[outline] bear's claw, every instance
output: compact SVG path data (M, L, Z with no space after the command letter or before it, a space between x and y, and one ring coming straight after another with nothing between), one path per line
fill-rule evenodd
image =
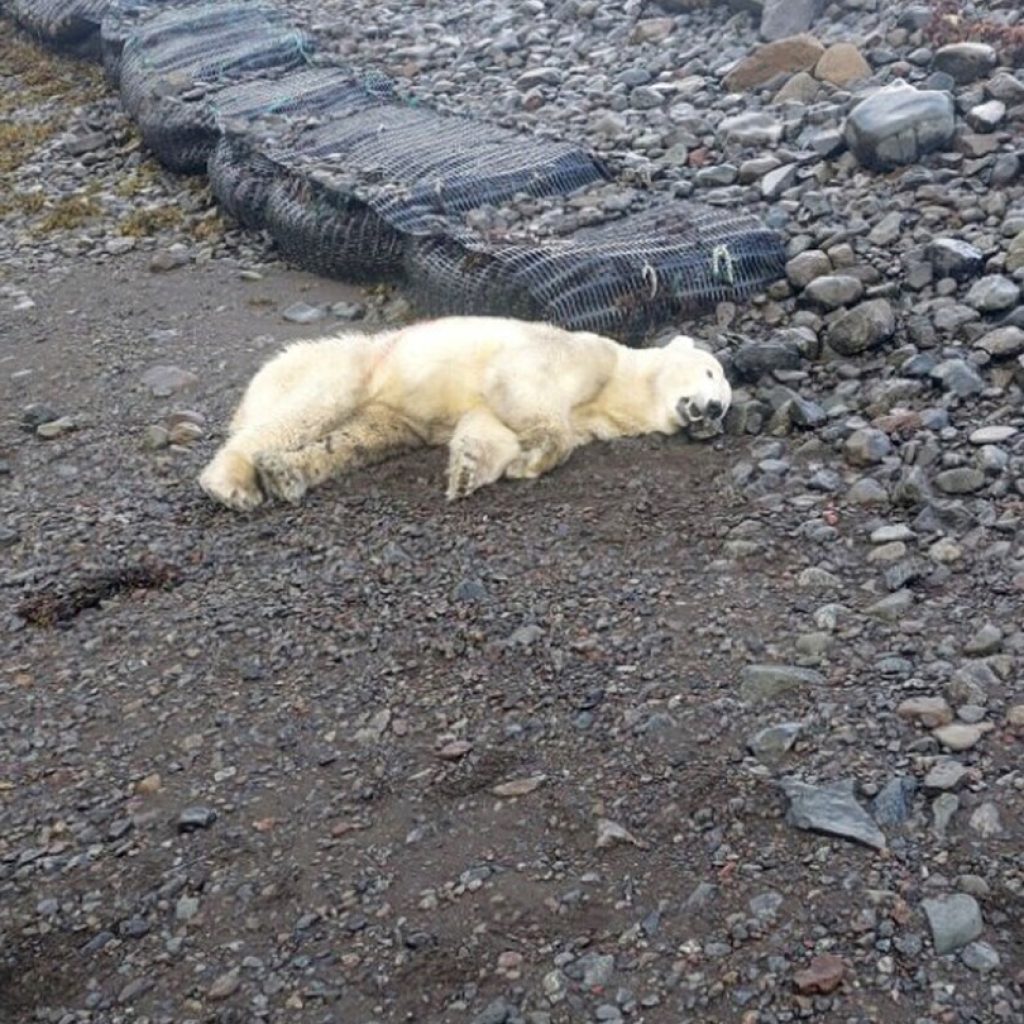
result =
M478 488L478 462L473 452L462 446L458 451L453 452L450 460L448 472L448 485L446 495L447 501L453 501L467 497Z

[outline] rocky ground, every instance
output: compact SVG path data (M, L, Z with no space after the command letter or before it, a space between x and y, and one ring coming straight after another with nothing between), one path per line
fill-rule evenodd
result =
M1024 1020L1024 555L1020 520L1024 502L1024 79L1013 4L963 5L976 42L942 51L955 28L910 5L772 3L761 16L722 5L557 3L408 5L394 0L307 11L349 57L392 72L409 95L588 140L665 191L758 210L788 238L788 277L752 303L686 326L723 353L739 388L727 435L708 445L650 439L589 448L536 485L500 485L452 508L441 501L442 454L414 455L314 493L304 505L241 518L210 506L193 484L249 374L282 340L358 320L371 324L409 316L404 299L299 275L218 214L201 180L174 179L152 162L91 67L45 56L0 22L0 558L0 629L0 1021L7 1022L529 1022L956 1024ZM871 90L901 78L914 84L916 135L892 141L893 97L861 107Z

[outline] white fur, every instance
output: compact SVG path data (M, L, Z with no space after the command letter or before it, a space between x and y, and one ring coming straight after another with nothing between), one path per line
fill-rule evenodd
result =
M718 361L682 335L661 349L631 349L596 334L566 331L548 325L496 318L452 317L377 335L348 335L296 343L267 363L251 382L232 421L228 440L200 476L201 487L215 500L238 510L254 509L267 495L296 503L310 487L355 468L380 462L398 452L425 445L449 445L448 499L462 497L501 478L534 478L562 463L574 449L589 442L656 432L670 435L711 410L721 416L730 403L731 390Z

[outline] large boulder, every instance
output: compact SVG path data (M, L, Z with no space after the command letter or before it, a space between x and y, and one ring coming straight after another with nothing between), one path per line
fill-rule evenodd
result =
M774 42L770 42L757 47L748 56L737 63L724 78L724 85L729 91L738 92L758 87L781 75L810 70L815 66L825 51L824 46L814 37L808 34L802 34Z
M946 92L918 89L900 81L874 93L856 106L847 119L845 129L846 143L862 165L881 170L916 162L924 154L947 146L953 138L955 127L955 110L953 97Z

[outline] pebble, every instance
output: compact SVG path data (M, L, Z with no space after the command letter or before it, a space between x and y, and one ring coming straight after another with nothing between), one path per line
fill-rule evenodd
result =
M812 786L795 779L783 779L781 785L790 802L786 821L799 828L816 831L847 838L879 850L886 848L887 840L871 818L855 799L853 780L843 780L822 786Z
M157 365L152 367L142 375L141 382L148 389L154 397L161 398L169 397L184 390L194 387L199 381L198 376L194 373L172 365Z
M940 955L956 951L978 937L984 928L979 904L972 896L962 893L950 895L923 900L922 906L930 927L935 951Z
M282 318L290 322L306 325L318 322L326 317L326 311L323 307L310 305L303 302L296 302L285 308L281 314Z
M203 806L192 806L181 811L177 820L177 828L180 833L187 833L212 827L217 818L216 812L210 808Z
M958 761L950 758L943 758L936 762L925 776L923 783L924 789L932 791L946 791L956 789L969 774L968 769Z
M968 943L962 948L961 957L965 965L975 972L982 974L988 974L997 969L1001 966L1001 960L997 951L987 943L979 941L973 941Z
M769 759L779 757L791 750L803 729L803 722L783 722L778 724L766 727L760 730L748 740L748 750L757 757Z
M825 682L824 676L815 670L796 666L760 664L747 666L742 670L740 680L740 696L742 700L750 702L774 701L786 696L823 686Z
M902 718L914 721L927 728L933 728L951 723L953 719L953 713L945 699L941 697L917 697L904 699L897 708L897 714Z
M936 728L933 733L942 745L955 752L967 751L977 745L986 733L994 728L993 724L988 722L974 724L958 723L949 724Z
M795 972L793 980L797 991L805 995L821 994L826 995L838 988L842 981L846 972L845 964L839 956L832 954L824 954L812 958L810 965L805 969Z
M213 1001L221 1001L228 998L238 990L241 980L238 969L233 969L218 976L210 986L207 992L207 997Z

